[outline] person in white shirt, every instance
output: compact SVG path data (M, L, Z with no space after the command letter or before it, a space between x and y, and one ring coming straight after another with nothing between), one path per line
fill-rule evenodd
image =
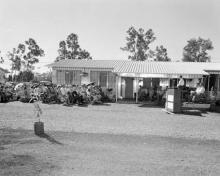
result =
M182 87L183 89L184 83L184 78L183 80L182 76L180 76L180 79L177 85L177 87L181 89Z
M205 88L200 84L197 88L196 90L196 94L199 95L204 93L205 92Z
M197 86L195 91L191 91L190 93L192 98L193 103L195 101L196 97L197 96L201 95L205 93L205 89L203 85L201 84L203 83L197 83Z

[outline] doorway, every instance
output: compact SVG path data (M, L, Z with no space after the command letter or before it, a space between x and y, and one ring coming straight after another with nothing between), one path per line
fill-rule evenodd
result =
M132 99L133 99L133 78L127 77L124 78L125 82L125 98Z

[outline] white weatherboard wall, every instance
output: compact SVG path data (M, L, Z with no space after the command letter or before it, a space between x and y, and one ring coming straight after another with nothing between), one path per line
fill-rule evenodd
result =
M104 73L102 72L106 72L105 73L107 77L107 82L105 86L102 86L103 89L110 88L112 88L114 93L115 93L116 80L116 76L115 75L111 70L111 69L90 68L57 68L53 68L52 77L52 82L56 84L69 84L69 81L66 80L70 79L65 76L67 76L67 72L73 72L73 77L72 84L74 84L81 85L86 84L86 85L92 82L94 82L98 85L100 85L100 74ZM84 76L81 74L84 72L88 73L88 75ZM92 80L91 78L92 76Z
M65 71L63 70L56 70L56 79L52 80L55 81L53 83L57 82L55 83L59 84L65 84Z
M57 84L57 71L56 70L52 70L52 82L55 84Z

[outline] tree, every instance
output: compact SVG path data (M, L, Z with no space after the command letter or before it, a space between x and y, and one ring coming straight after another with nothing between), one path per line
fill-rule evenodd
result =
M68 35L66 40L60 41L59 46L58 52L59 56L57 57L55 61L57 61L67 59L92 59L89 52L84 49L81 48L78 41L78 36L76 34L72 33L69 35Z
M4 62L4 60L1 54L1 50L0 52L0 64Z
M126 51L130 53L130 54L128 57L129 59L139 61L143 61L148 59L149 57L149 53L148 55L149 50L149 46L156 38L152 29L149 29L149 30L145 32L144 29L140 28L137 31L134 27L130 27L127 32L128 36L127 35L126 40L127 42L125 47L121 48L124 51Z
M209 62L211 61L211 57L208 55L207 51L213 49L212 41L209 39L205 40L205 39L199 37L198 39L193 38L188 41L187 40L187 45L184 47L183 52L183 59L181 59L185 62Z
M15 47L14 49L13 47L12 52L8 52L8 57L9 59L12 63L12 68L11 66L12 73L16 71L20 71L22 62L21 54L19 50L19 48L22 46L18 46L17 50Z
M92 57L91 57L89 52L85 50L80 49L79 51L78 58L79 59L92 59Z
M155 62L156 61L170 61L172 60L168 57L167 50L163 45L159 45L161 46L157 46L155 50L155 51L150 50L149 53L149 57L153 58Z
M26 71L31 71L34 64L39 62L39 57L45 56L44 55L44 51L39 47L34 39L30 38L28 40L23 43L20 43L17 48L13 48L11 52L10 50L7 55L9 59L12 63L12 67L11 68L12 74L15 73L16 73L16 71L20 72L22 68L23 65Z
M68 35L67 40L66 39L67 47L70 49L69 54L70 52L70 56L72 59L76 59L79 54L80 47L78 43L78 36L76 34L70 33L72 34Z
M68 57L68 51L66 46L66 42L64 41L60 41L59 46L59 50L58 48L59 57L58 55L57 60L62 60Z
M44 51L39 47L34 39L30 38L26 41L25 40L25 44L20 43L17 48L13 48L12 52L8 52L9 61L10 59L12 62L12 70L20 71L22 66L23 65L26 69L27 70L31 70L33 65L34 64L39 62L39 57L45 56L44 55Z
M45 56L44 55L44 50L43 50L39 47L34 39L30 38L26 41L25 40L26 48L23 44L22 46L24 47L20 48L21 52L24 52L21 54L25 54L23 56L23 58L25 62L26 70L31 70L33 65L34 65L34 64L39 62L39 57Z

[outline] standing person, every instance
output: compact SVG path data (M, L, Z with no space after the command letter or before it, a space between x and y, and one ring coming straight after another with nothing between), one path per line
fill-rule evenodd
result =
M183 89L184 85L184 80L182 76L181 74L180 79L177 85L177 86L179 89Z
M184 91L183 93L184 84L185 86L184 80L181 74L179 81L177 85L177 87L180 91L181 95L180 94L181 98L181 101L183 99L183 95Z

